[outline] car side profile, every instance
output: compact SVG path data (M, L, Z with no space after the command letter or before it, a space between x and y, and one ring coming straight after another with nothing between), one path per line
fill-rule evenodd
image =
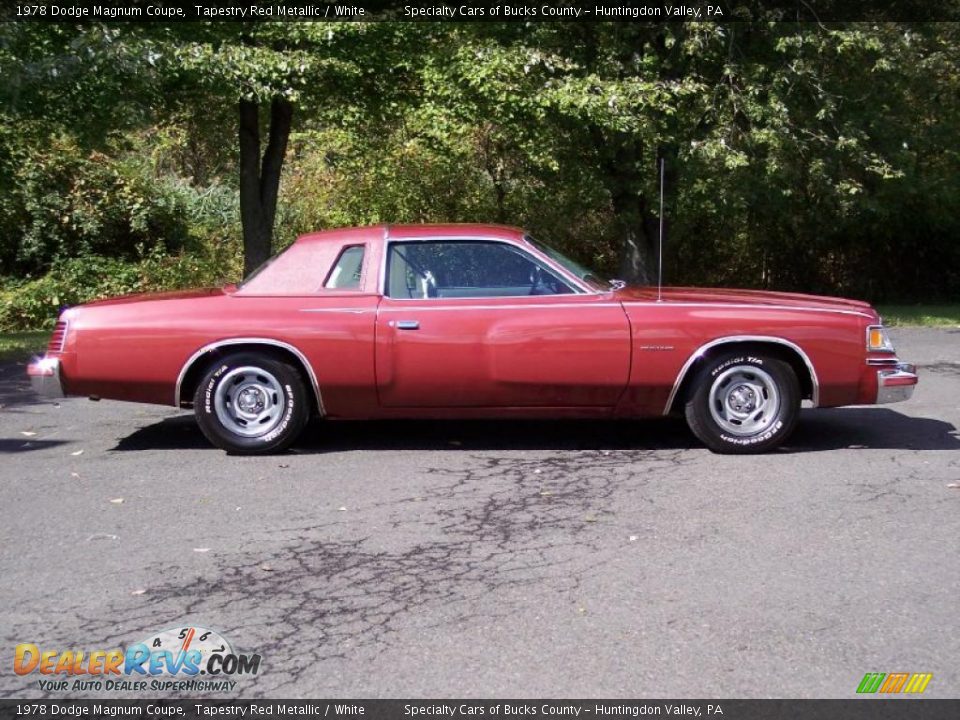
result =
M45 355L27 367L35 389L48 396L86 396L192 408L203 433L216 446L235 453L277 452L294 442L313 415L332 421L384 418L628 418L683 414L695 436L716 452L749 453L770 450L784 441L797 423L802 400L817 408L908 400L918 380L914 367L900 362L875 310L866 302L802 294L716 289L631 287L605 280L519 229L499 225L385 225L305 234L240 284L222 288L128 296L89 303L62 311Z

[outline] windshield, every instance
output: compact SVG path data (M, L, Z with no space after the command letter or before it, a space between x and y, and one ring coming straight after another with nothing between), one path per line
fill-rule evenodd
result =
M554 248L527 235L524 239L537 249L562 266L562 267L595 290L604 291L610 289L610 282L604 280L593 270L573 260Z

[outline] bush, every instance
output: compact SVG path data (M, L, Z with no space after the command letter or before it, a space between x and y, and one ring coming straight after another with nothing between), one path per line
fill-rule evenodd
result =
M56 318L62 308L98 299L133 293L216 285L237 279L241 276L242 260L238 246L219 245L202 252L165 255L158 248L143 254L138 261L133 262L93 255L57 262L46 275L35 279L9 280L0 287L0 331L14 331L52 328Z

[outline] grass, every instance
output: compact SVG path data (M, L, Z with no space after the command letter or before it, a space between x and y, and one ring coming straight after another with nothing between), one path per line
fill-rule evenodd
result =
M0 333L0 361L26 358L33 354L39 354L44 350L50 335L50 331L32 331L26 332Z
M916 305L883 305L876 307L886 325L903 326L924 326L928 327L945 326L960 326L960 304L920 304Z

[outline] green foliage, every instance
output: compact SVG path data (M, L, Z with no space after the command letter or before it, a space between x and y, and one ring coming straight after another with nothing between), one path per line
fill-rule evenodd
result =
M882 305L877 308L887 326L947 326L960 327L960 304L948 304L944 305Z
M656 158L668 158L666 278L670 283L745 286L853 295L873 300L953 299L960 294L960 155L960 27L956 24L850 23L830 25L766 22L762 15L746 23L432 23L84 25L9 24L0 30L0 103L0 273L8 288L32 286L37 297L60 296L70 258L89 254L122 261L97 271L119 276L117 290L188 284L172 274L143 281L143 257L206 258L234 253L240 234L237 194L236 101L283 96L296 104L295 123L282 180L275 246L283 247L299 233L329 227L382 222L493 221L521 225L612 277L622 270L631 237L650 247L658 225ZM91 296L111 288L73 277Z
M222 247L204 254L188 254L167 255L157 247L134 262L94 255L82 256L57 262L43 277L21 281L9 281L0 292L0 331L25 330L41 328L51 328L60 310L65 307L103 298L135 293L193 287L218 285L239 279L242 262L238 248L234 245Z
M26 359L33 355L42 353L49 339L49 333L45 331L33 331L30 332L0 333L0 361L7 361L22 358Z

